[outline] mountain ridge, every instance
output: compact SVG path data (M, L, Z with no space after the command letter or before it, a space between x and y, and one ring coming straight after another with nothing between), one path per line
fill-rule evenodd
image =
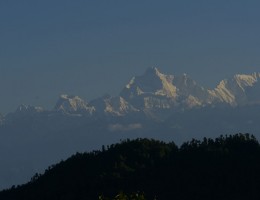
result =
M124 86L119 95L115 96L106 95L92 100L88 103L78 96L65 94L61 95L60 96L56 104L52 110L45 110L41 107L28 105L22 105L17 108L16 112L34 112L47 111L54 112L56 111L69 114L83 114L91 116L96 114L101 115L112 115L123 116L131 112L144 111L142 110L165 109L175 110L178 109L190 109L196 107L213 106L221 104L226 104L232 106L238 106L250 104L260 104L260 95L256 95L259 90L260 92L260 86L259 82L260 74L255 72L251 74L236 74L231 78L221 80L215 88L211 89L206 88L200 85L185 73L179 76L164 74L156 67L150 67L142 75L132 77L128 83Z

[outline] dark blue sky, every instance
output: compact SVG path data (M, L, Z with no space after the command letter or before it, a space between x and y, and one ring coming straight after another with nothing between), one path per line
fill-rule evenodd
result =
M0 112L4 113L15 110L20 103L44 106L46 108L52 108L60 94L65 93L78 95L89 100L107 93L116 95L132 76L142 74L146 68L156 66L164 73L176 74L187 73L198 82L206 86L214 87L219 80L231 76L236 73L249 73L260 70L260 2L252 0L248 1L240 0L220 0L216 1L206 0L157 1L153 0L79 0L75 1L69 0L0 0L0 85L1 97Z

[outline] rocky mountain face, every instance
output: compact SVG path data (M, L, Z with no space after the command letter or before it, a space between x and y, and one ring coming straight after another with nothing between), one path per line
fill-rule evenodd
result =
M218 102L222 102L227 103L233 106L252 104L258 104L259 102L260 97L259 93L260 85L259 83L260 73L254 73L250 75L243 75L239 74L235 75L232 79L228 79L222 80L214 90L209 90L211 100L213 100L209 102L213 103Z
M84 100L77 96L67 95L61 95L54 108L55 111L58 111L66 113L83 113L91 115L95 110L96 109L92 106L89 106Z
M250 75L236 75L232 78L223 80L219 83L215 89L206 89L198 84L186 74L180 76L166 75L162 74L157 68L150 68L141 76L133 77L121 92L120 95L133 105L141 109L149 109L154 108L165 109L179 109L177 108L186 109L197 107L202 107L210 105L214 106L222 103L234 106L259 103L260 96L259 93L260 85L258 81L260 77L260 73L254 73Z
M91 104L96 110L96 114L98 114L100 116L104 115L107 116L111 115L112 116L123 116L131 112L138 112L139 110L135 108L127 102L124 98L119 96L117 97L113 97L109 95L106 95L102 97L94 100L90 102L90 106Z
M48 166L65 158L78 151L80 152L99 148L103 145L114 143L121 139L146 137L169 141L174 141L179 144L192 138L200 138L205 136L212 137L222 134L227 134L239 132L248 132L260 138L260 73L245 75L236 75L232 78L223 80L213 89L205 88L197 83L188 74L178 75L165 75L156 68L148 68L143 75L133 77L117 96L106 95L88 102L77 96L67 95L61 95L52 110L46 110L40 107L25 105L20 105L17 110L4 116L0 115L0 162L0 189L25 182L36 172L40 172Z
M150 108L165 109L190 108L197 106L201 106L207 103L207 100L209 95L208 91L191 79L188 75L184 74L180 76L166 75L162 74L157 68L152 68L147 70L145 74L141 76L133 77L129 83L125 87L120 94L122 96L128 101L132 104L136 106L140 109L152 109Z

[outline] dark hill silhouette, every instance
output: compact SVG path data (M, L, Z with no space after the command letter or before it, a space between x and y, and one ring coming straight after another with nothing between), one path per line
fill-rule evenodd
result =
M131 194L139 192L144 193L147 199L175 199L179 200L194 199L260 199L260 192L259 188L260 178L260 145L253 135L245 134L235 134L237 135L221 136L215 139L192 140L182 144L179 148L173 143L165 143L160 141L145 139L127 140L123 141L119 144L114 144L107 147L103 146L102 150L88 153L77 153L68 159L48 168L43 175L36 174L29 183L19 186L15 186L10 189L0 192L0 200L38 199L51 200L77 200L96 199L100 196L111 198L122 192L126 194Z

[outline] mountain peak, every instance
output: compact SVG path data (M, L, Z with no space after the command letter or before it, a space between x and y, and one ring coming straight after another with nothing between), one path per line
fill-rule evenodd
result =
M143 75L139 76L133 77L123 90L120 95L126 99L127 99L131 98L135 96L145 95L160 96L164 96L174 98L176 97L176 87L172 85L172 81L174 77L171 75L165 75L160 72L157 67L152 67L147 69Z
M69 113L73 112L88 111L93 111L93 108L87 106L87 103L82 99L78 96L69 95L65 94L62 94L57 102L55 107L54 109L58 111L68 112Z
M150 67L146 69L145 74L157 74L155 75L161 74L157 67Z
M249 75L243 74L236 74L234 77L235 80L240 87L244 90L244 87L249 86L253 86L257 81L259 77L259 74L255 73L253 73Z

